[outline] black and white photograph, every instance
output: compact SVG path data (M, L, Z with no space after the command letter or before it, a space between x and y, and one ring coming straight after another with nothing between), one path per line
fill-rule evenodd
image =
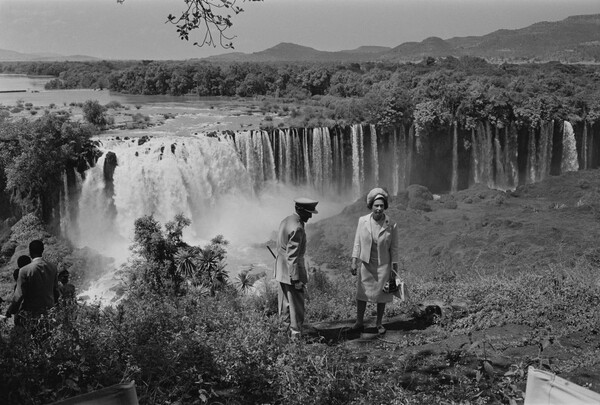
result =
M346 405L600 405L600 2L596 0L0 0L0 405Z

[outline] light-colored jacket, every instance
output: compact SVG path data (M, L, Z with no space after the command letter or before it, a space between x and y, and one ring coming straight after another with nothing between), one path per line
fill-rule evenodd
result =
M398 259L398 247L397 224L391 220L385 213L385 219L377 238L378 257L379 265L397 263ZM373 240L370 221L372 213L359 218L355 236L352 257L357 258L368 264L370 259L371 245Z
M304 256L306 248L306 237L304 225L298 214L292 214L284 219L281 223L279 228L277 240L277 255L275 267L275 279L279 282L292 285L292 281L301 281L304 283L308 283L308 275L305 266L305 261Z

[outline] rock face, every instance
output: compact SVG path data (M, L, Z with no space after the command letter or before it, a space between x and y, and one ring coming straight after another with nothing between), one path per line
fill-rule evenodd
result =
M113 152L107 152L105 159L103 168L104 172L104 178L106 182L110 182L112 183L115 169L118 164L117 157L115 153Z

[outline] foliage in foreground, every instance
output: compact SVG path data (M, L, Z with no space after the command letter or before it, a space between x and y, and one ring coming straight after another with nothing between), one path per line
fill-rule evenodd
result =
M140 404L200 404L207 403L254 404L332 404L509 403L521 397L527 364L541 364L546 340L560 337L577 330L594 330L600 322L600 316L596 310L600 293L600 283L589 258L515 275L468 275L463 278L426 281L410 280L414 302L437 298L445 302L464 300L471 303L468 311L457 316L442 314L427 334L408 333L405 341L379 348L368 360L352 346L318 340L290 341L285 328L275 315L274 289L267 283L254 295L243 294L227 283L210 291L211 278L203 278L197 251L179 239L186 222L183 216L168 224L165 231L149 216L136 221L136 258L127 270L136 276L127 284L128 293L117 306L107 308L86 304L56 307L41 326L51 332L38 331L34 338L5 323L0 324L0 400L3 404L44 404L121 382L135 380ZM353 279L346 275L335 276L335 282L318 270L312 274L309 321L348 319L353 315ZM519 342L478 341L459 351L436 354L406 350L411 346L435 342L446 337L469 334L506 323L531 326L531 333ZM505 374L493 369L488 359L495 350L532 343L540 344L540 356L512 365ZM592 357L564 362L556 372L568 371L590 361ZM388 307L388 316L411 309L407 303L394 303ZM206 254L214 248L224 259L223 239L216 238L217 244L202 249ZM185 261L196 271L194 279L187 279ZM167 274L181 277L178 289Z

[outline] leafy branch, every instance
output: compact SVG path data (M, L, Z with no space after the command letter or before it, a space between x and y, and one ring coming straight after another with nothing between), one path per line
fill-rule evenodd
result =
M234 47L231 41L236 37L227 35L226 31L233 26L232 17L244 11L242 8L236 5L237 0L183 0L185 4L185 8L178 17L172 14L168 14L166 23L170 23L176 26L180 39L188 41L191 33L195 31L200 33L201 41L194 42L195 46L201 47L205 45L210 46L217 47L217 41L216 37L218 36L218 45L226 49L233 49ZM126 0L117 0L117 4L122 4ZM261 0L242 0L245 1L263 1Z

